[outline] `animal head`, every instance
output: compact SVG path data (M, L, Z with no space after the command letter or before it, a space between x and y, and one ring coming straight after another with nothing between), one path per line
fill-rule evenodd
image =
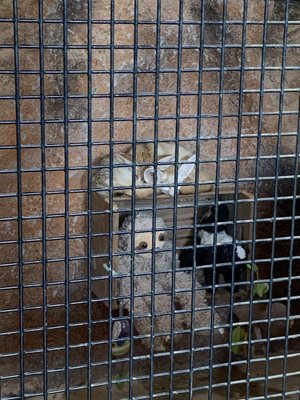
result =
M151 256L152 247L153 241L153 216L152 212L137 212L135 216L134 232L132 233L134 236L134 245L135 249L140 256L147 257ZM132 221L132 217L128 216L124 221L120 229L130 233L125 233L120 235L119 240L119 247L123 250L127 252L131 251L131 239ZM158 217L156 219L155 247L160 249L164 246L165 240L165 230L166 226L162 218Z
M122 185L125 186L132 186L132 181L133 169L132 164L129 158L125 157L128 155L124 155L120 153L116 153L115 152L113 161L115 170L114 169L114 174L118 174L120 176ZM145 182L143 176L143 167L137 166L135 172L135 182L136 186L142 186ZM120 166L117 165L120 164Z
M216 214L215 206L212 206L203 216L201 219L201 224L206 225L214 224L215 222L215 212ZM228 223L229 221L229 214L228 207L224 204L222 204L218 206L218 215L217 222ZM202 228L207 232L212 233L213 233L216 227L212 226L206 226ZM227 224L217 225L217 231L220 232L227 229Z
M175 178L175 168L174 164L175 160L175 155L169 155L171 156L164 157L159 160L159 162L165 163L163 164L158 163L156 170L157 184L174 184ZM186 162L179 165L178 170L178 183L184 182L192 173L195 167L194 163L196 159L196 155L194 155L185 160ZM144 178L145 182L149 184L153 184L154 180L155 168L152 166L144 170ZM161 191L166 194L174 196L174 187L163 186L165 187L161 187Z

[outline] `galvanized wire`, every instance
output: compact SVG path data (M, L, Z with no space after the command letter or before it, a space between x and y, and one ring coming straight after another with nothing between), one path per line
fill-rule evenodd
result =
M1 276L0 294L5 298L0 314L3 321L18 315L18 324L1 325L0 341L8 344L1 347L0 358L5 367L0 374L1 396L4 400L42 397L46 399L55 393L71 400L80 394L89 399L99 397L97 390L106 390L106 398L114 400L116 386L126 384L124 398L137 399L160 398L192 398L203 394L212 400L216 388L228 399L232 398L235 387L242 384L248 399L279 398L268 387L277 379L282 378L281 398L299 395L300 389L289 388L289 379L300 374L289 370L289 363L300 354L291 352L290 341L299 339L299 332L289 330L289 320L297 321L300 316L291 312L291 304L300 298L290 287L300 278L292 267L300 258L295 249L299 240L297 206L300 198L297 185L299 177L299 110L285 109L284 96L299 95L299 88L286 86L286 73L299 71L300 66L287 64L287 51L298 51L300 44L288 42L290 27L300 25L300 20L289 20L291 1L285 0L284 20L271 20L269 1L265 1L264 16L258 21L248 19L250 0L243 0L243 18L229 19L227 1L223 2L221 15L208 20L206 13L211 4L208 0L202 2L198 21L184 17L186 2L178 1L178 20L165 20L162 11L163 3L157 0L154 20L144 20L141 15L142 1L134 0L129 19L117 15L119 1L109 1L109 17L94 18L94 1L86 0L86 17L73 16L68 1L62 0L60 16L46 16L47 4L40 1L32 17L22 15L22 0L13 0L11 16L0 18L0 24L10 24L13 41L0 44L0 50L13 51L13 65L1 67L0 75L14 79L14 92L0 95L0 101L13 101L14 114L1 114L0 129L4 130L11 125L15 127L15 141L0 142L0 152L15 151L15 165L1 163L0 181L11 175L16 182L15 190L0 193L1 204L15 202L16 214L0 215L1 226L16 226L16 235L0 235L0 246L16 246L18 255L5 259L0 257L0 272L17 271L14 279L6 280ZM211 354L206 364L198 367L195 361L200 350L196 345L196 339L202 332L196 324L197 277L199 270L196 261L199 218L208 204L217 206L214 227L214 268L217 263L217 210L222 203L231 209L233 249L239 244L251 249L251 264L270 263L270 278L261 280L270 284L268 297L257 302L269 305L267 318L263 321L267 326L267 336L261 340L253 337L252 309L257 303L253 298L254 270L250 275L249 301L240 302L250 308L246 359L236 359L231 351L233 344L234 284L230 287L229 320L223 326L229 333L229 343L215 345L214 334L214 316L218 310L216 295L222 285L216 286L216 267L214 271L211 301L210 345L204 349ZM170 213L172 240L172 291L165 291L171 298L170 350L163 354L155 353L154 344L161 333L156 331L155 320L161 316L156 304L155 282L157 278L155 235L152 239L151 302L149 353L139 353L139 339L146 337L141 332L135 333L134 303L145 295L135 294L135 213L140 209L152 212L152 229L156 232L156 219L162 210ZM158 193L158 177L154 175L152 196L145 203L137 198L138 146L142 140L139 134L139 123L153 123L153 138L144 141L154 144L154 159L149 164L157 173L158 145L163 141L175 146L174 198L162 207ZM112 271L120 254L114 243L120 232L113 223L119 218L131 214L133 222L131 228L131 288L129 316L131 325L129 354L116 358L113 354L112 324L125 316L115 316L114 303L123 299L123 293L114 293L115 279ZM132 197L123 209L115 209L118 198L114 192L113 181L118 169L114 168L113 156L123 146L132 147ZM192 286L184 291L191 293L192 310L176 310L176 255L187 247L193 252ZM188 205L182 204L178 189L179 148L186 145L196 151L194 192ZM274 341L285 342L284 353L271 354L273 289L281 284L288 285L287 294L278 296L277 301L287 304L285 334ZM92 174L104 166L95 164L93 155L100 149L109 152L109 189L93 189ZM200 170L213 166L216 170L213 199L204 201L198 190ZM259 237L259 227L270 222L270 218L257 213L271 201L275 204L272 210L272 230L268 237ZM115 31L122 25L134 30L132 44L118 44ZM37 26L37 42L21 43L20 30L31 25ZM96 68L93 64L94 50L109 51L109 67ZM116 50L132 51L132 66L116 67ZM69 63L71 50L82 51L86 56L85 66L72 69ZM39 61L30 69L21 65L22 52L38 51ZM183 89L181 83L185 72L197 73L197 90ZM199 27L199 44L183 42L185 27ZM94 211L94 194L107 191L108 208L100 211ZM61 28L61 40L54 44L48 44L46 32L52 23ZM140 29L153 26L156 38L152 44L140 44ZM139 66L139 53L146 50L155 52L153 68ZM133 87L120 93L116 89L116 74L127 74ZM198 66L183 68L183 54L185 50L197 51ZM182 116L182 97L194 95L197 103L193 112ZM119 99L132 101L132 112L125 116L118 116L115 105ZM175 97L175 110L172 115L160 115L160 101ZM190 315L190 325L182 332L177 331L175 321L178 312ZM108 102L108 114L96 117L93 113L94 103L98 98ZM176 26L176 40L171 44L162 43L162 29ZM208 88L202 83L206 72L219 74L218 88ZM188 348L177 349L173 341L180 332L191 335ZM262 28L262 43L248 43L248 28ZM176 52L177 67L161 63L162 50ZM259 96L258 109L244 111L244 95ZM39 113L32 111L28 119L23 117L23 101L39 102ZM61 91L47 93L46 83L49 76L62 80ZM265 88L267 72L277 72L281 77L277 88ZM177 74L174 88L162 88L160 80L164 73ZM267 32L270 26L283 28L282 42L273 43ZM267 51L282 51L281 65L267 65ZM139 114L139 100L153 100L153 115ZM58 143L48 142L48 131L55 127L62 126L62 140ZM47 209L49 196L63 196L63 206L51 212ZM98 26L109 31L109 41L94 43L94 32ZM230 27L241 27L241 43L227 43ZM108 90L104 93L94 91L93 77L100 77L104 82L108 75ZM217 111L204 111L203 102L209 96L219 97ZM80 77L87 78L85 92L74 93L71 80ZM236 65L226 65L226 51L241 50L241 56ZM209 68L205 63L205 51L216 51L220 57L219 62ZM40 163L28 166L25 161L28 149L40 152ZM256 154L245 154L242 147L244 139L257 140ZM228 156L221 151L224 139L236 141L235 154ZM247 63L247 51L261 51L261 64L256 66ZM59 52L61 59L57 67L46 65L47 51ZM37 78L38 90L23 94L22 81ZM260 73L259 88L247 87L246 73ZM105 260L111 269L106 276L94 274L94 265ZM152 89L140 91L138 85L140 74L148 75L148 80L153 79ZM71 152L78 149L86 155L86 164L74 166ZM214 354L221 349L229 350L228 360L220 365L213 362ZM25 130L35 128L40 138L33 143L24 144ZM85 29L85 39L74 44L70 39L70 29L78 30ZM224 111L226 95L239 96L236 109ZM26 201L40 200L40 211L32 215L26 212ZM49 150L63 153L61 165L52 165L47 154ZM105 282L108 288L108 297L95 298L94 287ZM238 74L238 87L226 88L225 79L227 73ZM237 132L225 132L224 122L227 117L237 119ZM206 27L220 33L218 44L207 43ZM107 231L95 232L94 221L96 217L108 220ZM257 117L258 125L250 133L242 126L247 117ZM293 203L289 215L278 216L278 202ZM265 110L266 95L278 96L279 102L273 110ZM278 126L264 133L264 117L278 118ZM188 246L178 245L181 229L192 231ZM273 163L276 171L270 176L259 177L265 162ZM256 360L252 354L253 345L265 345L266 355ZM60 102L62 110L56 115L49 115L47 108L48 102ZM277 254L276 247L282 241L290 241L290 254ZM241 221L239 207L245 204L253 209L253 215ZM116 135L117 123L131 125L129 136ZM86 137L73 140L72 131L73 127L86 127ZM93 252L93 241L107 241L107 249L99 254ZM74 263L85 263L85 276L72 276ZM255 164L255 176L240 173L244 162ZM195 134L181 136L184 123L195 122ZM173 138L163 134L160 123L174 123ZM275 269L276 262L284 262L288 267L285 276L276 276ZM52 173L63 173L63 185L50 186ZM86 174L85 184L74 186L71 178L75 173ZM222 177L222 167L226 162L234 164L232 177ZM30 236L26 235L26 227L39 221L40 233ZM273 184L275 192L262 197L258 189L265 184ZM240 199L240 189L254 188L254 199ZM263 153L263 140L276 141L272 154ZM25 184L29 172L41 183L31 190ZM85 210L71 206L75 196L86 198ZM251 370L261 362L265 363L264 376L254 377ZM252 237L239 238L240 226L252 226ZM203 147L213 143L217 152L201 159ZM296 140L295 148L282 154L283 140ZM290 222L291 232L276 237L280 224ZM293 192L282 194L279 188L288 180L293 181ZM284 128L284 118L297 118L297 129ZM283 362L282 370L277 375L268 371L274 361ZM62 218L63 230L52 235L50 225ZM214 372L227 367L227 373L221 382L214 382ZM72 115L72 101L87 105L78 115ZM179 215L185 209L193 209L192 219L182 222ZM28 281L26 273L29 267L42 274L33 281ZM84 244L84 254L72 253L74 240ZM73 319L73 311L85 308L85 321ZM233 185L230 199L223 196L221 190L224 184ZM73 297L72 288L82 287L87 289L82 298ZM294 170L280 174L282 162L294 163ZM84 230L73 230L74 219L85 219ZM52 279L50 269L63 265L63 273ZM247 369L244 378L236 378L234 372L237 366ZM264 389L261 394L253 394L251 383L260 383ZM216 134L204 132L206 122L213 125L217 122ZM270 253L256 255L260 244L271 247ZM40 246L41 252L27 257L29 246ZM28 324L28 314L42 316L35 325ZM51 292L60 289L62 294L55 303L51 303ZM149 393L137 393L135 384L145 384ZM208 376L207 383L199 383L197 376L202 372ZM150 365L148 370L135 372L138 363ZM74 362L73 353L86 352L82 360ZM80 327L86 331L82 341L74 333ZM121 366L127 373L120 379L114 372ZM65 253L49 251L61 242ZM163 371L156 371L157 363L168 360ZM178 356L189 359L186 365L177 365ZM52 341L58 331L63 332L63 341ZM30 341L36 335L42 338L35 348ZM29 293L35 294L40 301L28 302ZM52 385L55 375L62 377L60 385ZM177 384L186 375L186 386L179 389ZM57 365L53 360L55 354L64 355ZM65 316L60 321L52 320L54 313ZM37 360L35 368L28 367L29 360ZM156 382L163 379L168 383L159 388ZM32 391L27 384L32 381L38 382ZM105 124L109 125L106 133L99 132ZM106 356L96 358L100 348ZM106 333L101 336L98 332L104 325ZM82 374L83 378L75 380L76 374ZM104 366L106 377L100 376ZM7 293L12 293L9 303Z

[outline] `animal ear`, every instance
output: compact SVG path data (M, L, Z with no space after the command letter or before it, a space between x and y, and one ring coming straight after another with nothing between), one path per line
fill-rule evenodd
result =
M153 184L154 180L153 178L154 176L155 170L154 172L154 167L148 167L144 172L144 180L146 183ZM158 168L157 170L157 181L159 184L162 180L163 174Z
M185 163L180 166L178 170L178 180L179 182L183 182L192 172L195 167L195 164L192 162L195 162L196 158L196 155L194 155L192 156L186 160L184 161L189 162L191 162L191 164L185 164Z
M160 159L159 160L159 164L158 162L157 168L158 170L163 171L169 168L172 164L160 164L160 162L166 163L169 162L173 162L174 164L175 159L175 155L171 155L164 157Z
M145 182L149 183L153 183L154 168L155 167L151 166L144 171L144 178ZM167 164L165 165L157 164L157 181L160 182L162 181L163 175L163 171L164 171L171 166ZM168 156L160 159L159 162L169 162L174 161L175 158L173 154L172 156Z
M130 163L129 159L128 159L121 154L120 153L116 153L115 156L115 161L116 159L117 163L128 164Z
M153 167L151 167L147 168L144 172L144 181L147 183L153 183L153 179L154 169Z

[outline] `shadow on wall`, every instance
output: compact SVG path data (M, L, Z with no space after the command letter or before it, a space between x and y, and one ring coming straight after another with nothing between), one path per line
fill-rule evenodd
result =
M273 159L260 160L259 177L263 179L259 185L259 197L263 198L278 197L278 202L271 200L259 203L258 212L259 218L269 218L278 217L278 221L268 220L257 224L257 238L277 238L273 241L274 251L274 256L279 259L272 265L268 262L262 263L260 271L263 278L286 278L281 282L274 282L272 298L289 297L289 288L288 277L298 277L291 280L291 293L295 296L300 294L300 259L289 260L290 256L299 257L300 253L299 237L300 233L300 202L298 198L293 201L292 197L300 194L299 179L299 161L296 169L295 155L300 153L299 143L297 144L299 97L291 91L285 91L283 98L283 110L294 114L284 114L280 120L277 116L269 117L264 126L266 133L278 132L278 126L281 130L281 138L277 144L278 136L277 135L269 140L269 145L265 146L266 150L262 155L273 156ZM285 71L284 83L284 90L300 87L300 78L297 70L290 69ZM265 88L270 89L281 88L281 70L273 70L266 73ZM268 42L273 43L283 43L284 25L270 25L268 33ZM280 48L267 50L267 66L280 67L282 63L283 50ZM271 95L265 94L265 111L278 112L280 98L279 93ZM300 30L299 25L289 25L288 29L287 44L298 44L300 40ZM256 259L265 259L272 254L272 242L257 245ZM296 49L286 48L286 67L296 66L300 55ZM300 4L296 1L291 1L289 9L289 21L300 20ZM284 21L284 2L275 2L272 20L279 21ZM299 313L295 300L291 302L292 312ZM277 191L274 180L277 170L279 177ZM293 224L291 220L293 214L296 219ZM295 235L294 244L291 244L291 239ZM278 164L276 154L280 156Z

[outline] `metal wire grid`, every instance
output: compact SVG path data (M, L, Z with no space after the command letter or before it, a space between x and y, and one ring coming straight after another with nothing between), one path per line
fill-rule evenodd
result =
M213 372L217 366L211 363L204 368L194 367L194 311L191 312L191 340L188 352L190 359L188 367L181 370L175 368L175 352L173 348L175 309L172 305L172 318L170 364L162 376L170 376L168 388L158 390L153 386L156 376L154 362L157 355L153 352L155 293L152 293L151 338L152 348L150 354L140 358L150 359L150 373L139 379L148 382L148 393L143 395L134 392L134 383L139 380L134 374L134 335L130 337L130 354L122 360L114 360L112 354L112 335L113 313L111 300L107 318L93 319L93 309L104 300L92 298L92 284L101 278L92 277L92 262L94 258L91 245L92 231L92 164L94 147L109 145L111 167L113 163L113 153L119 144L131 144L133 149L133 193L131 207L134 216L136 208L135 187L137 128L139 121L154 121L154 137L155 149L154 168L157 168L157 146L159 139L159 121L174 119L176 152L175 177L178 177L178 151L180 143L195 141L199 160L201 143L216 138L200 135L203 119L217 118L218 124L216 160L215 203L220 205L219 190L221 183L234 183L234 226L233 239L236 247L238 219L238 194L242 183L254 183L255 188L253 220L247 221L253 225L252 262L270 261L273 269L274 262L286 260L289 264L288 277L274 278L272 273L269 283L289 281L288 295L280 300L287 300L287 319L298 319L290 314L290 301L300 298L291 294L291 281L300 277L292 275L292 262L300 258L293 255L296 238L295 234L299 145L299 111L284 111L284 93L298 92L298 89L285 88L285 71L298 71L299 67L286 65L286 50L299 48L299 44L287 44L288 26L300 21L289 21L289 0L285 1L285 21L268 21L268 1L265 2L264 22L249 21L247 17L248 0L244 0L244 20L230 20L230 25L242 25L242 44L226 44L227 0L223 2L222 20L205 20L206 1L201 4L201 21L184 20L184 3L180 2L178 21L163 21L161 13L161 2L157 2L155 21L144 21L139 19L139 3L134 1L134 20L115 19L116 1L110 0L110 20L93 19L93 1L87 1L87 18L70 20L68 1L62 0L62 18L44 19L44 3L38 2L38 17L19 17L21 1L13 0L12 16L0 19L0 23L13 25L13 43L1 43L1 50L13 49L14 66L6 64L0 74L15 77L14 93L1 95L1 100L15 100L15 118L1 118L1 128L14 124L16 128L16 144L1 144L1 150L16 150L16 168L1 168L1 177L13 173L17 181L16 190L1 193L1 200L15 199L17 203L17 216L1 216L1 222L17 222L17 238L1 237L1 246L17 244L17 257L0 263L3 270L18 268L17 281L12 284L2 281L1 293L18 293L18 304L1 307L2 318L18 315L19 325L13 329L2 328L0 335L2 344L0 356L4 367L1 373L2 399L34 398L41 396L46 399L57 393L68 399L83 393L83 398L93 398L95 389L108 386L107 398L114 398L113 386L117 383L113 374L114 364L129 362L128 377L121 381L129 382L127 398L192 398L198 393L207 393L208 398L213 398L214 388L227 387L226 399L232 398L233 377L232 365L246 365L246 398L278 398L278 394L270 394L266 383L263 395L254 397L250 390L251 382L276 379L268 374L269 361L283 358L284 365L280 375L283 379L281 398L299 394L300 390L287 390L289 350L289 339L299 337L290 334L287 323L284 355L270 356L271 309L269 313L265 377L255 379L251 375L251 366L259 361L251 359L250 344L255 342L250 333L248 339L248 358L234 363L229 357L227 378L216 385L213 380ZM238 117L238 135L227 135L226 138L253 138L252 134L242 134L243 117L258 116L257 152L255 156L241 156L240 140L237 140L237 156L223 158L221 154L222 122L225 117ZM279 176L280 152L283 116L295 115L298 120L296 153L286 155L295 159L293 194L286 196L278 196L278 187L282 180L292 176ZM181 90L182 58L183 49L199 49L199 68L185 68L185 72L199 72L197 106L197 114L181 115L181 96L195 93ZM87 123L88 141L78 144L87 148L87 166L74 166L70 164L70 149L78 145L70 142L69 131L72 124ZM161 67L161 51L156 51L154 68L150 70L138 67L138 53L139 49L162 50L177 50L177 68ZM272 237L256 239L257 222L267 222L269 218L258 218L257 209L261 201L274 200ZM290 257L275 257L275 243L283 238L276 238L276 224L291 219ZM134 45L115 45L115 27L119 24L134 26ZM38 24L38 44L19 44L19 27L23 24ZM68 63L69 49L87 49L87 69L71 70ZM20 50L37 49L39 53L39 64L37 69L23 69L20 65ZM114 254L113 238L116 233L113 228L113 210L114 194L112 186L109 191L110 211L110 231L103 234L109 237L108 253L96 257L108 257L111 265ZM63 124L64 141L62 145L46 144L46 128L53 123ZM45 26L54 23L63 26L63 44L45 44ZM63 75L63 94L45 95L46 74ZM86 25L87 45L69 44L69 24ZM133 69L115 69L115 51L119 49L133 50ZM155 75L155 93L137 93L138 72ZM133 93L115 93L115 77L116 73L133 75ZM133 117L119 117L115 115L115 98L133 98ZM155 45L138 45L139 26L155 25L156 41ZM87 75L87 94L70 95L70 75ZM94 70L92 54L95 49L110 50L110 68ZM47 167L46 148L60 148L64 149L64 167ZM63 52L63 65L55 70L45 68L44 53L49 49ZM41 162L39 167L24 169L23 148L40 149ZM184 25L200 26L200 45L183 44L182 39ZM111 39L108 45L94 44L92 34L95 25L109 25ZM39 75L39 94L22 95L21 77ZM175 94L176 100L176 115L159 116L159 99ZM40 116L23 120L21 109L22 100L39 100ZM178 40L176 45L161 45L161 27L170 25L178 26ZM138 97L153 97L155 102L154 117L138 116ZM249 24L263 27L263 45L246 44L246 31ZM24 197L41 197L41 211L37 218L24 214ZM87 99L86 118L70 118L70 99ZM283 44L267 44L267 27L273 24L284 26ZM23 130L26 125L36 125L40 132L40 145L24 145ZM94 94L92 79L95 74L109 75L109 94ZM40 172L41 186L39 190L24 192L23 183L26 172ZM197 119L197 138L180 138L180 126L182 120ZM133 122L131 141L115 139L115 122ZM63 100L63 118L54 118L46 116L46 103L48 99ZM176 91L160 92L160 75L165 72L177 74ZM26 284L24 268L28 265L42 265L42 277L39 283ZM64 211L50 214L47 210L47 197L55 194L64 194ZM64 171L64 189L47 189L47 172ZM41 237L24 239L24 222L41 219ZM109 99L109 117L93 118L93 99ZM79 189L71 189L69 171L87 171L87 186ZM94 122L109 122L109 140L93 140L92 129ZM204 67L204 49L219 49L221 57L220 67ZM210 25L219 25L221 30L221 44L205 44L205 28ZM219 86L217 90L203 90L203 72L220 72ZM50 237L47 228L47 221L64 216L64 235ZM218 113L204 113L202 109L203 95L219 95ZM255 48L262 49L262 59L260 67L246 66L245 58L246 50ZM241 47L241 64L237 67L225 66L225 50ZM265 71L280 71L281 80L279 89L264 89ZM223 97L227 94L239 94L238 113L223 112ZM242 94L259 94L259 111L244 112ZM70 196L77 193L87 195L87 208L78 212L70 211ZM266 66L266 49L282 48L282 66ZM245 89L244 77L245 71L260 71L260 89ZM277 141L276 153L272 156L261 156L261 140L265 137L275 137ZM70 275L71 263L75 260L87 260L86 276L75 280ZM277 93L280 97L278 111L263 111L264 93ZM259 178L260 160L276 160L276 172L272 177ZM27 244L39 242L42 247L41 258L26 261L23 250ZM48 275L48 263L64 262L64 278L50 281ZM86 239L86 254L82 256L70 256L70 239ZM258 184L264 180L273 180L275 185L274 197L259 198ZM70 217L86 217L87 225L84 234L72 234L70 230ZM278 116L278 133L262 133L263 116ZM223 87L226 72L240 72L239 89L228 90ZM255 259L255 245L262 242L272 242L272 255L259 260ZM49 287L64 285L64 301L51 305L48 298ZM255 161L257 175L253 178L239 176L241 161ZM25 295L27 289L42 289L41 303L33 306L26 306ZM64 257L49 257L47 249L50 241L64 241ZM292 199L292 216L277 218L277 202ZM235 178L221 179L220 168L223 161L235 161ZM71 298L71 284L87 284L86 298L75 302ZM86 322L72 322L71 308L81 305L88 307ZM176 195L173 204L173 269L175 264L178 200ZM64 321L52 326L48 323L50 312L59 306L65 309ZM37 332L42 332L42 346L27 351L26 337ZM71 330L81 325L87 328L86 340L80 343L71 342ZM100 344L108 344L107 358L105 362L93 361L93 349ZM32 313L42 311L42 323L33 328L27 327L26 312ZM49 332L56 329L64 330L64 344L49 344ZM93 340L93 331L102 323L108 323L108 338ZM27 369L26 358L36 354L42 355L42 364L33 371ZM86 360L77 364L71 363L71 351L86 348ZM95 367L103 365L108 369L107 379L101 382L93 377ZM49 368L51 355L61 349L64 355L64 363ZM194 375L201 370L208 370L208 384L196 386ZM190 378L186 389L174 389L177 377L187 373ZM195 192L193 236L195 242L198 223L198 194ZM63 372L63 386L49 386L49 379L58 372ZM71 380L74 371L83 371L87 378L78 384ZM30 378L42 379L42 383L30 390L26 385ZM159 206L153 190L153 227ZM8 382L16 382L16 390L4 391ZM18 342L13 351L9 343L17 334ZM232 345L232 324L227 324L230 331L229 349ZM110 299L112 299L112 274L109 275ZM213 284L212 308L214 313L215 288ZM18 369L10 367L17 358L19 363ZM175 273L173 279L172 300L175 295ZM230 301L231 311L234 301L232 288ZM154 272L155 254L153 250L152 267ZM192 295L194 306L195 288L193 284ZM199 175L199 165L196 166L196 180ZM115 171L110 168L111 183ZM134 274L134 251L131 268ZM215 349L212 345L210 351L212 357ZM154 288L155 274L151 274ZM216 251L216 224L214 247ZM11 350L5 351L5 342ZM213 345L213 328L210 341ZM196 267L191 273L196 277ZM250 315L253 303L250 299ZM133 318L131 323L132 333L134 324ZM175 179L175 190L179 183ZM154 179L155 190L158 184Z

